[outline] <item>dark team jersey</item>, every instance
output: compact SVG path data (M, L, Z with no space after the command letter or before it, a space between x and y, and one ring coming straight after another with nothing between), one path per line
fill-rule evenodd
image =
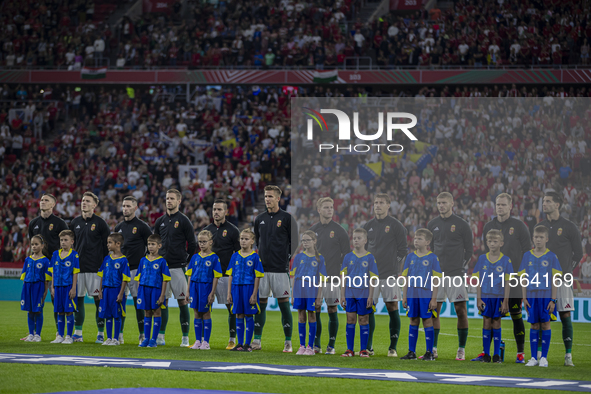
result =
M93 214L90 218L85 219L81 216L74 218L70 223L70 228L75 234L75 244L74 248L77 252L79 256L80 270L81 273L90 272L98 272L105 257L109 254L107 246L107 239L110 232L109 226L100 216Z
M317 223L309 229L317 235L317 243L316 245L319 253L324 257L327 273L330 276L338 276L340 272L341 267L344 256L351 251L349 238L347 233L341 225L331 220L328 224Z
M122 253L126 256L129 263L130 270L134 270L138 269L140 261L146 254L148 237L153 234L150 227L143 221L135 217L129 221L123 221L117 224L114 231L122 234L124 238L124 242L121 249Z
M489 249L486 242L486 235L491 229L500 230L503 235L503 245L500 250L502 254L506 256L511 260L513 267L513 272L517 272L521 263L524 254L531 250L532 244L530 233L525 223L515 218L510 217L503 222L499 222L497 217L485 224L482 235L486 253L488 253ZM518 282L517 285L511 288L510 298L522 298L521 286Z
M467 222L458 216L452 213L449 217L443 219L440 215L429 222L427 227L433 234L433 238L431 242L431 251L438 256L443 274L450 276L462 276L464 273L464 268L471 258L473 251L473 245L472 232Z
M258 252L265 272L285 273L289 273L289 264L291 256L296 245L292 243L292 234L297 237L297 224L290 214L280 209L275 213L270 213L267 211L258 215L255 220L254 225L254 231L258 248Z
M48 252L47 258L50 259L52 256L54 251L58 250L60 247L59 233L64 230L68 229L66 222L62 219L52 214L47 219L39 216L30 221L28 231L29 239L36 235L41 235L47 244Z
M576 225L564 217L560 216L557 220L553 221L547 219L540 222L539 225L545 225L549 230L549 240L546 246L551 251L557 256L562 270L562 274L568 273L572 274L573 270L583 257L583 250L582 246L581 235Z
M367 236L368 242L366 248L375 258L379 273L380 279L386 279L390 276L397 276L400 272L401 264L407 254L407 231L400 221L388 215L383 219L379 220L375 217L362 226L367 232Z
M172 215L165 214L157 219L155 224L154 233L160 235L162 239L162 247L159 253L167 262L169 268L183 268L188 262L190 258L197 250L197 243L192 223L186 215L179 211Z
M219 258L222 270L225 276L227 276L225 272L228 268L229 263L234 253L240 250L239 236L240 232L238 228L227 220L218 227L213 223L205 227L203 230L207 230L211 232L213 236L213 245L212 250Z

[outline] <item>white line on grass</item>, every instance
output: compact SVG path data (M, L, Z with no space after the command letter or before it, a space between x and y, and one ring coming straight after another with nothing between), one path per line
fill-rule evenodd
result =
M441 331L439 335L452 336L457 337L457 335L445 333L441 333ZM505 341L515 341L515 339L513 338L501 338ZM562 345L565 343L561 342L551 342L551 344L556 345ZM591 347L591 344L575 344L575 346L586 346ZM471 336L469 335L470 338L482 339L482 337L476 336ZM424 331L422 328L420 331Z

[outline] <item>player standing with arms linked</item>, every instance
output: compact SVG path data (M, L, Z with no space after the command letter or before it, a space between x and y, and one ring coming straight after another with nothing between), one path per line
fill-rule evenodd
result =
M397 357L396 349L399 336L401 323L398 308L398 304L400 300L401 289L397 286L395 281L388 283L387 278L398 276L402 264L407 254L407 231L402 223L388 214L391 202L389 194L379 192L374 198L374 209L375 217L362 226L367 231L368 243L368 251L375 257L380 279L378 287L374 289L373 302L377 304L380 294L386 304L390 319L389 329L390 333L390 343L387 357ZM375 329L375 318L373 310L369 316L369 324L370 330L368 347L370 356L374 354L373 347L373 333Z
M440 216L431 220L428 224L428 230L432 232L431 251L437 255L440 261L440 265L443 275L443 282L438 292L437 301L437 316L433 318L434 333L435 331L433 353L434 358L438 357L436 348L440 329L440 314L442 303L447 299L454 304L458 320L457 325L459 344L456 360L461 361L465 360L465 350L468 334L467 302L468 296L463 275L473 253L473 245L472 232L467 222L453 213L452 209L454 205L453 196L446 191L437 195L437 206ZM462 279L459 286L453 284L453 280L458 277Z
M543 199L543 211L546 215L546 219L537 224L547 227L549 231L549 240L546 247L557 256L564 275L570 274L572 280L572 274L573 270L582 258L583 254L581 235L576 225L572 222L560 215L560 208L563 202L562 196L555 192L547 192ZM562 285L557 288L557 300L556 309L559 313L562 324L562 335L566 353L564 366L574 366L572 359L573 328L571 318L571 311L574 311L574 297L572 283L568 287L564 279Z
M216 199L213 204L212 210L212 214L214 222L203 229L209 231L213 237L213 246L212 250L219 258L224 277L219 278L216 289L216 295L218 303L222 304L226 304L229 314L228 318L229 334L229 342L226 349L231 351L236 345L236 315L232 314L232 304L227 304L228 286L228 276L226 273L228 266L233 254L240 250L240 230L234 225L225 219L228 209L226 200Z
M317 250L324 258L328 277L334 278L339 276L344 256L348 254L351 250L349 238L345 229L339 224L332 220L334 213L334 201L329 197L323 197L318 200L316 206L319 214L320 222L312 226L310 230L316 233L317 239ZM333 287L328 282L323 289L322 296L326 302L329 319L328 327L329 333L329 342L326 350L326 354L335 354L334 348L339 327L338 312L338 306L340 303L340 287ZM316 318L317 328L314 349L315 354L321 352L321 336L322 328L320 315L321 313L321 308L316 308Z
M126 257L128 261L131 274L130 278L135 278L141 260L146 254L148 237L153 234L148 224L136 217L137 203L137 199L132 196L127 196L123 199L122 206L122 211L124 220L116 225L115 232L119 233L123 236L124 240L122 247L122 252ZM137 298L139 282L131 279L127 284L127 289L133 298L139 333L139 343L142 343L144 336L144 319L145 315L144 310L137 308ZM123 345L123 331L126 317L122 317L121 331L118 340Z
M485 224L482 235L486 253L490 252L487 240L487 235L490 230L497 230L501 231L503 238L503 243L500 250L502 254L506 256L511 260L513 267L513 272L518 272L524 254L530 250L532 246L531 237L528 227L520 220L510 216L512 209L512 196L506 193L500 193L496 199L496 212L497 216ZM525 332L525 328L522 316L522 290L520 284L512 282L508 303L509 310L513 323L513 331L517 346L517 352L516 363L525 363L524 356ZM481 354L471 361L482 361L483 354Z
M166 301L174 294L180 310L180 320L182 335L181 347L189 347L190 313L185 293L187 288L187 280L185 276L185 266L198 248L193 226L189 218L179 211L182 196L179 190L169 189L166 194L166 206L167 212L156 220L154 232L162 238L162 247L158 253L167 261L171 276L170 285L166 292ZM162 323L157 341L158 346L165 345L165 332L169 316L168 307L162 310Z
M266 310L268 298L272 294L277 300L280 309L285 338L284 352L289 353L293 351L291 341L293 320L290 308L290 282L289 269L290 259L293 253L292 246L292 235L297 236L297 223L289 214L278 207L282 192L278 186L268 185L264 188L264 197L267 210L256 217L254 225L254 231L260 257L265 274L260 281L259 294L261 312L255 316L255 338L252 344L252 350L261 350L261 339L266 317ZM293 248L298 247L295 241Z
M95 316L98 332L96 343L102 344L104 340L104 332L105 320L99 317L99 292L101 279L97 274L105 257L109 254L107 246L107 239L111 231L104 219L93 213L99 202L98 196L91 192L84 192L81 202L81 215L73 219L70 223L70 229L75 233L75 249L79 256L80 272L77 279L77 310L74 315L75 321L75 331L73 337L73 342L83 342L83 336L82 331L85 318L85 310L84 299L86 294L93 297L96 308Z

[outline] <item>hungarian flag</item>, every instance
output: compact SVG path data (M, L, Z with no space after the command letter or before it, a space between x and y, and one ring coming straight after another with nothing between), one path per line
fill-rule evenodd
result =
M81 78L84 79L102 79L106 78L107 67L86 67L86 66L81 69Z
M338 71L336 70L330 70L332 71L321 72L315 71L313 74L313 82L316 83L329 83L337 80L338 78Z

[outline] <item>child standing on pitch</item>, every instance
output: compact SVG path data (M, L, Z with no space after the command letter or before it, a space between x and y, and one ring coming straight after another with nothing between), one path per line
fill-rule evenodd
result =
M367 231L362 228L354 229L353 236L353 242L354 250L346 255L345 255L341 269L341 277L343 281L341 289L341 306L346 310L347 322L346 331L347 351L341 356L346 357L354 357L355 327L358 320L360 327L360 352L359 354L362 358L371 356L367 350L367 345L369 337L369 315L371 311L375 309L373 303L373 296L374 288L371 284L371 277L378 279L378 272L374 256L370 253L366 251L365 246L367 242Z
M194 323L196 340L191 349L210 350L209 344L212 326L211 315L211 307L215 298L215 294L219 278L223 276L219 258L216 254L212 252L213 240L213 235L209 230L203 230L198 235L198 243L200 248L199 252L193 255L185 274L189 277L189 281L187 289L186 298L190 303L190 307L194 309Z
M135 280L139 281L137 305L139 309L145 310L144 327L144 334L145 338L139 345L139 347L157 347L156 341L158 336L161 323L161 308L165 308L164 303L167 284L171 279L170 272L166 261L158 252L162 246L162 241L160 235L154 234L148 237L148 255L142 258L140 262ZM152 317L154 317L154 326L151 340L150 335L152 329Z
M548 367L547 355L549 351L551 336L551 321L556 320L554 313L556 302L556 294L557 290L554 284L554 277L562 275L562 269L556 255L545 247L549 237L549 231L547 227L540 225L535 227L533 237L534 249L524 254L518 273L518 277L521 284L527 278L529 286L523 286L523 297L528 313L528 321L531 325L530 332L530 344L532 357L526 366L533 366ZM538 337L540 326L542 330L542 351L541 358L537 360Z
M97 274L101 279L101 283L99 289L99 317L106 320L106 326L107 338L102 345L112 346L116 346L120 344L119 339L122 317L125 316L125 294L126 282L130 282L130 270L128 260L121 252L121 247L124 241L123 235L119 233L111 233L107 239L107 245L110 255L106 256ZM113 318L115 321L115 332L113 337Z
M228 286L231 290L228 295L228 304L233 304L232 309L232 314L236 314L237 340L239 344L230 351L241 351L252 352L251 346L250 346L254 332L254 315L260 312L258 291L260 278L264 277L264 270L258 254L252 250L255 240L255 235L253 231L249 229L245 229L240 234L240 241L241 250L233 254L228 266L226 273L229 277L228 282ZM245 336L245 316L246 318L246 339Z
M39 235L36 235L31 238L31 245L32 255L26 258L24 264L20 278L24 281L21 296L21 310L28 311L28 321L29 335L23 340L27 342L41 342L40 336L43 324L43 312L44 302L48 291L51 278L48 272L50 266L50 262L45 256L47 249L43 238Z
M295 256L292 269L290 273L292 276L292 295L291 302L293 307L298 310L298 322L300 342L300 347L296 354L299 355L316 355L313 349L316 332L316 308L320 308L322 303L322 286L323 280L327 275L325 265L324 257L320 255L316 247L317 238L315 232L308 230L301 236L301 242L303 246L303 251ZM306 340L306 310L308 314L309 330L308 347L305 346Z
M504 236L500 230L490 230L485 237L490 252L480 256L471 276L479 278L477 289L477 306L483 317L483 353L471 361L491 362L490 350L491 338L491 328L494 341L494 349L492 362L497 363L503 362L500 357L501 335L501 318L508 313L508 302L510 290L510 275L513 271L511 259L499 252L504 243Z
M52 343L72 344L73 340L72 335L74 327L74 319L73 312L77 310L76 302L77 298L77 276L80 271L78 253L72 249L75 237L74 232L70 230L62 230L59 235L61 248L53 253L51 265L48 269L52 276L51 293L54 300L54 312L58 312L58 335ZM64 339L65 324L67 319L67 335Z
M400 359L404 360L417 360L416 349L419 332L419 326L422 318L425 333L426 347L426 353L420 358L425 361L435 361L433 353L434 332L432 315L436 313L438 287L434 287L433 277L441 278L442 274L438 257L427 249L434 235L428 229L422 228L416 231L414 241L416 251L406 256L402 274L406 279L403 291L403 306L408 309L407 315L410 319L409 336L409 353Z

